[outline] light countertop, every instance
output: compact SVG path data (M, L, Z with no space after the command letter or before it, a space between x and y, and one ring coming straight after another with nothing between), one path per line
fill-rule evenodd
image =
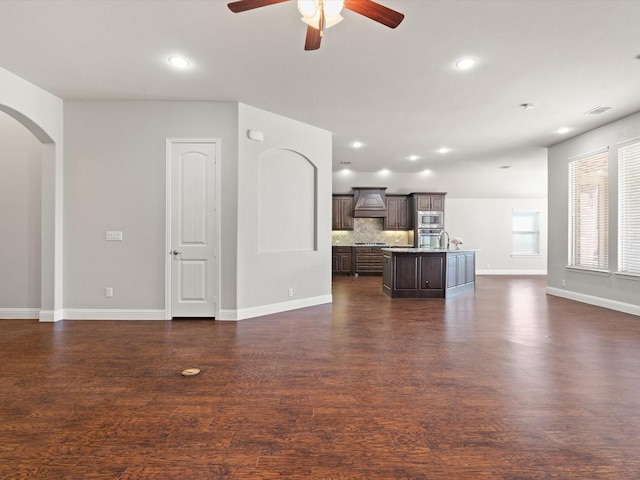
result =
M396 253L454 253L473 252L480 251L477 249L472 249L466 248L462 249L448 248L450 249L440 248L395 248L383 247L382 250L386 251L390 251Z

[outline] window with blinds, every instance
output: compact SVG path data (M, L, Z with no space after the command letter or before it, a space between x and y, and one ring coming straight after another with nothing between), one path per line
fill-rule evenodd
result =
M618 181L619 195L618 199L619 233L618 271L623 273L640 274L640 138L619 145L618 152Z
M569 220L570 226L569 265L572 266L598 270L608 270L608 244L609 222L608 214L609 210L608 191L608 151L606 150L569 162Z
M539 211L523 210L512 210L512 255L539 255L539 240L540 236L539 219Z

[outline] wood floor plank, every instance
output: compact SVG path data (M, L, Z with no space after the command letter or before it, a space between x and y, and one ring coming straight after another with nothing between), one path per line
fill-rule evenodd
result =
M508 480L539 479L586 479L623 480L640 478L640 321L638 317L545 295L544 276L478 277L476 291L447 299L415 300L390 299L382 295L379 277L335 277L333 281L333 303L234 323L191 320L164 322L63 321L53 324L24 320L0 320L0 478L10 479L294 479L475 479ZM197 376L184 377L179 372L194 367L202 370Z

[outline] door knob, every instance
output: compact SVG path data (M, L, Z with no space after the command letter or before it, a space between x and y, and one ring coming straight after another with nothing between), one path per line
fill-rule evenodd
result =
M176 249L174 249L171 253L175 256L180 255L182 252Z

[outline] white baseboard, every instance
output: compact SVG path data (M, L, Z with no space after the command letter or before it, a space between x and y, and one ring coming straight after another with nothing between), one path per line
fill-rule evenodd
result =
M547 270L476 270L476 275L547 275Z
M597 306L634 315L640 316L640 305L631 304L614 300L598 297L567 290L566 289L551 287L547 287L546 292L551 295Z
M64 309L64 318L67 320L166 320L164 309Z
M62 320L64 317L64 310L39 310L39 322L56 322Z
M332 295L325 295L323 296L311 297L287 302L283 302L260 306L236 310L220 310L217 320L228 321L237 321L287 311L328 303L332 303Z
M0 319L39 319L40 313L40 309L34 308L0 308Z

